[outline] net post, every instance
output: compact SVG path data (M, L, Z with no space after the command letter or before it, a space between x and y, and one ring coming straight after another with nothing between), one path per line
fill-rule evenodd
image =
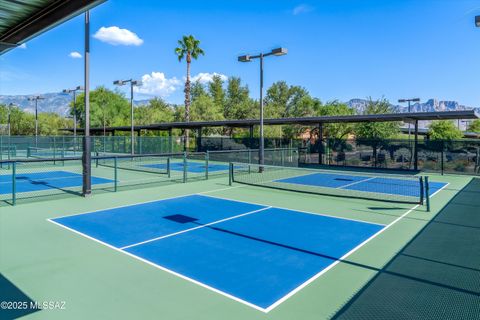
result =
M183 152L183 183L186 183L187 179L187 152Z
M209 152L207 149L207 152L205 154L205 179L208 180L209 176Z
M171 177L170 164L170 157L167 157L167 175L169 179Z
M426 200L427 212L430 212L430 193L429 189L430 189L429 183L429 179L427 175L425 178L425 192Z
M232 186L233 180L233 163L229 163L229 186Z
M422 206L424 203L424 193L425 195L424 186L424 179L421 175L419 178L420 190L420 200L419 202Z
M13 162L12 167L12 205L15 206L16 204L16 162Z
M117 192L118 188L118 170L117 161L117 157L114 157L114 191Z

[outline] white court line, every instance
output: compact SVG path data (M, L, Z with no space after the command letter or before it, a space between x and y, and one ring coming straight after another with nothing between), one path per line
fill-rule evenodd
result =
M266 309L267 313L272 310L286 300L291 297L302 289L304 288L338 264L347 258L362 247L382 233L386 230L390 228L420 206L420 204L417 204L402 215L383 228L360 244L344 255L338 260L334 262L330 265L318 273L298 287L283 297L278 300L273 304ZM439 192L437 192L431 196L432 197Z
M416 205L410 209L401 216L389 224L367 239L351 250L345 254L340 258L318 273L290 292L286 295L278 300L273 304L266 309L266 313L272 310L283 302L307 286L314 281L319 277L328 271L351 255L372 240L395 224L409 214L421 205Z
M246 186L241 185L243 186L238 186L226 188L215 189L208 191L197 193L192 193L164 198L139 202L131 204L128 204L100 209L84 212L73 214L66 215L55 217L49 219L57 219L75 216L110 210L118 209L128 207L145 204L152 203L165 200L169 200L196 195L201 195L210 192L222 191L235 188L244 187Z
M431 198L441 191L447 187L450 183L446 183L443 187L439 189L431 195L430 194L430 198Z
M120 252L136 259L164 271L217 293L248 306L265 313L269 312L294 295L341 262L372 240L401 220L421 205L415 205L401 216L386 226L344 255L339 259L315 275L268 307L264 308L258 306L210 286L169 269L142 258L101 241L97 239L65 226L50 219L47 220L63 228L108 247L116 251ZM430 197L432 197L444 188L442 188ZM185 196L179 196L173 198L187 197ZM237 200L225 199L228 200L242 202ZM158 201L158 200L145 202L146 203ZM226 198L215 197L211 198L217 198L224 199ZM128 206L120 206L124 208ZM100 212L104 210L96 210Z
M372 177L362 180L351 183L343 186L337 187L337 189L341 189L351 186L362 183L368 181L378 178L376 177Z
M234 216L216 221L199 226L173 233L158 237L137 243L125 246L120 248L122 250L141 245L159 240L182 234L188 232L203 228L220 223L231 220L263 211L273 208L270 206L245 213Z
M29 173L17 173L16 175L17 179L16 180L16 184L21 183L32 183L32 181L36 182L37 181L43 181L47 180L47 182L51 180L58 180L76 177L80 177L81 179L82 175L81 174L73 173L70 175L61 177L51 178L37 178L38 180L34 177L28 180L20 179L17 178L27 174ZM0 184L7 184L12 182L10 181L6 181L4 182L0 182ZM43 173L50 173L48 172L40 172ZM11 175L4 175L6 176L10 176L11 178ZM66 171L61 171L64 172L68 172Z
M145 263L156 268L193 283L197 285L217 293L228 298L241 303L255 309L267 313L266 309L258 306L215 288L176 272L165 267L159 265L128 252L115 247L97 239L87 235L74 229L68 227L54 221L48 218L47 221L86 238L92 240L109 248Z
M280 209L290 211L294 211L306 214L334 218L342 220L346 220L351 221L363 223L383 226L387 226L385 224L375 223L357 219L350 218L340 217L333 215L318 213L300 210L289 208L276 206L272 206L272 208ZM268 206L268 205L256 202L248 202L234 199L224 198L226 197L215 196L204 194L202 194L203 196L208 197L236 202L248 204L252 204L262 206Z

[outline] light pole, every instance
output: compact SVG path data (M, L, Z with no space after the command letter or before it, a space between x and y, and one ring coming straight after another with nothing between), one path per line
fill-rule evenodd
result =
M142 85L141 81L130 79L126 80L118 80L114 81L114 85L121 86L126 85L124 84L130 83L130 97L131 117L131 155L135 154L134 143L134 116L133 95L133 90L134 86L140 86Z
M411 103L414 102L416 103L421 101L420 100L419 98L413 98L411 99L401 99L397 101L400 103L408 103L408 113L412 112L411 111ZM408 127L408 140L410 144L411 129L411 125L409 122Z
M238 62L252 62L253 59L260 59L260 129L259 152L259 164L262 165L264 164L264 110L263 95L264 73L263 68L264 58L268 56L279 56L286 55L289 51L285 48L277 48L267 53L261 53L255 56L245 55L238 57ZM263 168L261 166L260 171L263 171Z
M65 89L64 88L63 93L68 94L73 93L73 115L74 129L73 127L74 133L74 150L76 149L77 127L77 119L76 100L76 95L77 91L82 91L85 89L81 86L78 86L74 89Z
M27 99L30 101L35 101L35 145L37 148L38 144L38 100L41 100L46 99L40 96L34 96L36 97L31 97Z
M10 139L11 136L11 108L14 106L13 103L10 103L8 106L7 122L8 124L8 135Z

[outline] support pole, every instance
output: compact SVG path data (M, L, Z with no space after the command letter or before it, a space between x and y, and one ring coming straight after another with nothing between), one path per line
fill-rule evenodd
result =
M249 149L253 149L253 139L254 131L254 127L252 124L249 128Z
M418 120L415 120L414 145L414 170L417 171L418 169Z
M321 165L323 164L323 127L323 123L319 123L318 129L319 131L319 148L318 152L319 156L318 162L320 166Z
M201 152L202 148L201 149L202 139L202 127L200 127L199 129L198 127L197 136L197 152Z
M89 80L90 72L89 68L90 58L90 12L86 10L85 15L85 30L84 39L85 43L84 62L84 78L85 100L85 128L83 142L82 170L83 176L83 186L82 190L83 196L89 196L91 193L91 156L90 133L90 84Z
M169 153L173 153L173 149L172 136L172 128L170 128L169 127L168 132L169 140L168 138L169 145Z

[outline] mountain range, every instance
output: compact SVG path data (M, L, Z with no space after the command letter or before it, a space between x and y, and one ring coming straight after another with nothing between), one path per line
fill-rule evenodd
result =
M38 100L38 108L39 112L52 112L64 116L68 114L69 106L72 100L72 96L68 94L58 93L47 93L40 96L45 99ZM440 101L436 99L431 99L423 103L416 103L411 105L411 112L425 112L444 111L467 110L475 109L476 111L480 112L480 108L474 108L463 105L455 101ZM34 113L35 109L35 101L31 101L27 100L33 95L0 95L0 104L13 104L28 112ZM353 99L346 103L351 107L357 110L358 114L364 111L369 100L363 99ZM408 112L408 105L392 105L392 108L399 113L404 113ZM140 105L147 104L149 100L139 100L134 102L135 105ZM426 124L420 126L422 127Z

